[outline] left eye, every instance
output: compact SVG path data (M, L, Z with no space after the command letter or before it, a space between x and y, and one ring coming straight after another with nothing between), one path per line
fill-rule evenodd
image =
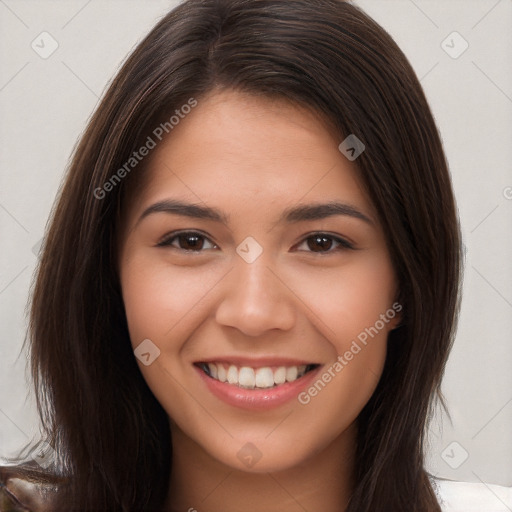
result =
M305 244L311 250L307 252L320 253L331 253L338 250L349 249L354 249L353 245L346 240L342 238L323 233L316 233L309 236L298 245L295 247L299 248Z
M182 232L165 238L156 245L161 247L170 246L177 249L189 252L199 252L203 249L214 249L219 247L208 240L210 239L197 232ZM205 242L210 244L212 247L205 247ZM174 243L177 242L178 246Z

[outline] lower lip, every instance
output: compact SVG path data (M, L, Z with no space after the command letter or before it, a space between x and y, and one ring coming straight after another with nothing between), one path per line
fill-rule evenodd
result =
M208 388L214 395L230 405L241 408L253 410L256 409L264 410L279 406L297 397L299 393L311 383L321 368L321 365L310 371L298 379L292 382L288 382L273 388L263 389L247 389L226 383L221 382L208 376L202 369L194 365L194 367Z

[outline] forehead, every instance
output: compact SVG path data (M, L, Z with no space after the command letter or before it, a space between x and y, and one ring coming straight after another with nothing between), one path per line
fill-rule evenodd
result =
M371 210L371 206L363 193L356 164L346 159L338 149L339 140L320 117L308 109L285 101L259 97L234 91L221 91L199 100L197 106L174 126L168 136L158 143L145 170L142 186L138 187L132 210L139 212L149 202L163 200L171 194L210 204L220 205L224 211L236 205L238 213L259 211L263 208L281 210L301 200L326 202L340 200Z

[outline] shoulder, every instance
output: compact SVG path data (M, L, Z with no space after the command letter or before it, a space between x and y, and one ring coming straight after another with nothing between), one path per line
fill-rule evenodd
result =
M0 512L47 512L51 509L51 505L59 488L63 483L65 479L43 472L38 466L37 468L29 464L9 466L0 466Z
M435 489L443 512L510 512L512 509L512 487L506 487L483 483L473 483L454 481L436 478L431 479Z

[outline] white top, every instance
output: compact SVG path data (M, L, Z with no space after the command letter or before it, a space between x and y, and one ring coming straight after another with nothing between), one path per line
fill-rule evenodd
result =
M491 484L459 482L434 478L431 479L443 512L512 512L512 487L505 487Z

